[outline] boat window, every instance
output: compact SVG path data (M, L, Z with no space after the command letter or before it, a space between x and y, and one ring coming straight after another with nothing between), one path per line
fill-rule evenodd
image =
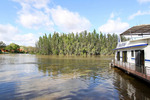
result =
M122 55L123 57L123 62L127 62L127 51L123 51Z
M120 61L120 52L118 50L117 55L117 61Z
M134 57L134 52L135 51L131 50L131 57Z

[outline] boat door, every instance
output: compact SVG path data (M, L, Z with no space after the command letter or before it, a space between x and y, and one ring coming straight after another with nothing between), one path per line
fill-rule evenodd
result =
M135 59L136 71L143 73L145 73L144 66L145 59L144 56L144 50L135 50Z
M118 51L117 54L117 61L120 61L120 51Z

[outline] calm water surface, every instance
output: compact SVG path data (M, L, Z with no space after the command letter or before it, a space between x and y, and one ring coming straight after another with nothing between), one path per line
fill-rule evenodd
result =
M0 55L0 100L18 100L22 99L27 100L25 99L40 100L103 100L120 100L118 99L125 100L150 100L150 86L147 85L138 80L131 77L127 75L121 71L115 68L110 68L109 65L110 62L113 57L106 56L92 57L74 57L68 56L70 57L60 56L43 56L19 54L15 55L11 55L7 54L8 55Z

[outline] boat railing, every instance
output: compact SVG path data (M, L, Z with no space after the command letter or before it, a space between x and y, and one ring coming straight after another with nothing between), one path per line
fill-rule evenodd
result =
M114 65L115 63L115 66L121 67L121 68L130 72L137 73L139 74L140 73L143 75L150 76L150 68L146 66L137 66L133 63L125 62L115 60Z

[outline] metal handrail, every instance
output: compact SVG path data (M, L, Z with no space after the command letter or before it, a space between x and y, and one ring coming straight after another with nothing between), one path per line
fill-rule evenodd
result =
M150 68L149 68L146 66L137 66L133 63L125 62L115 60L114 62L116 66L117 65L118 65L127 70L130 70L135 72L136 74L136 72L146 75L150 76Z

